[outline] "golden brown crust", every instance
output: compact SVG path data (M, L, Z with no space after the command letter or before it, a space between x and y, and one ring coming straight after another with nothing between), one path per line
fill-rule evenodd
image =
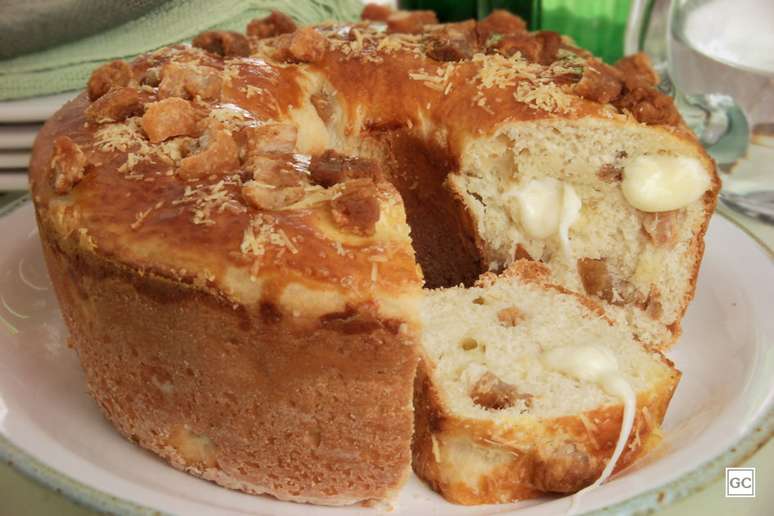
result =
M421 360L415 383L415 431L412 445L414 472L451 502L467 505L508 502L538 497L546 493L571 493L591 484L602 472L618 440L623 411L621 403L580 414L545 421L529 420L499 428L492 422L462 418L450 414L432 381L430 372L433 366L426 360ZM681 375L674 369L673 374L646 394L639 396L633 429L623 453L614 471L620 471L653 448L660 438L659 426Z
M712 214L714 213L721 184L713 163L713 178L712 189L705 193L703 200L705 208L705 217L704 222L700 229L693 235L693 239L690 246L693 251L694 260L691 269L691 274L688 288L684 296L680 311L678 313L673 324L668 327L672 337L672 341L668 342L658 343L657 348L663 350L669 349L678 339L681 333L681 321L689 305L695 294L698 276L705 247L704 239Z
M414 337L400 321L380 319L376 312L362 307L318 321L313 329L295 322L293 315L268 302L251 308L235 304L194 287L151 274L138 275L134 270L84 250L75 235L63 240L43 216L39 218L46 261L75 347L86 372L89 389L108 419L130 440L161 455L175 467L226 486L254 493L267 493L282 499L333 505L388 498L401 486L409 471L409 446L412 429L412 381L416 364Z
M143 82L153 69L160 70L160 86L142 90L140 100L153 112L153 102L173 94L192 99L201 124L211 123L213 106L236 105L249 120L285 118L316 91L305 90L304 66L325 76L342 103L344 131L376 134L388 127L391 139L395 128L405 128L408 135L421 113L434 123L447 128L445 140L431 145L440 149L427 154L444 155L432 161L446 163L446 170L453 168L457 144L471 135L493 131L501 122L549 117L610 116L609 107L564 92L571 111L556 113L514 99L522 80L516 70L516 79L502 86L482 87L488 62L498 57L467 60L460 63L439 63L425 56L421 41L406 35L383 35L360 27L361 35L343 40L335 35L344 32L320 29L330 47L315 65L282 65L254 59L226 59L179 46L143 57L132 65L134 81ZM183 155L179 158L164 152L151 142L150 152L141 153L132 149L105 152L96 135L107 126L93 123L81 128L83 101L65 112L69 120L58 122L74 129L57 129L82 143L94 165L93 179L80 182L73 197L86 219L109 218L129 249L134 241L147 241L148 233L171 232L168 255L180 254L176 250L197 247L204 238L226 252L196 268L206 269L217 278L223 263L236 264L234 236L248 228L252 212L241 197L241 183L228 174L235 171L239 132L232 131L236 146L221 132L210 130L225 151L210 152L209 143L174 142ZM187 179L201 179L195 186L199 198L214 195L214 189L229 198L228 210L217 206L216 213L203 213L195 222L196 211L202 212L201 203L185 198ZM297 229L298 214L273 214L277 226L292 239L308 235L289 235ZM370 279L372 263L365 261L361 270L346 261L331 268L352 271L352 278ZM86 227L99 248L104 239L107 253L120 253L124 250L111 249L112 234L99 238L104 225ZM481 270L476 252L465 251L471 272L460 275L468 285ZM384 270L396 263L400 275L412 270L410 252L399 259L390 256ZM316 261L319 249L311 244L300 249L297 266ZM184 127L154 135L154 141L176 132L192 135L189 112ZM52 193L42 188L35 193L45 206ZM451 217L465 225L465 213ZM558 69L545 76L556 82ZM408 188L397 188L406 200ZM210 84L221 84L218 90L213 90ZM470 248L469 242L454 247ZM185 214L194 223L184 223ZM177 264L176 270L192 264ZM535 65L542 71L551 66ZM380 278L391 271L380 270ZM254 50L260 57L263 46ZM438 77L441 83L426 78ZM507 66L496 60L491 64ZM215 97L202 103L201 98ZM125 230L135 224L135 231Z
M65 133L83 149L93 145L94 128L83 124L81 116L86 100L80 97L68 105L47 124L36 144L30 170L33 193L42 216L57 220L62 234L75 230L87 233L101 255L119 257L129 265L184 281L202 283L227 294L235 301L245 300L228 288L230 275L241 269L248 278L255 268L261 278L271 278L278 297L286 284L294 282L314 289L335 290L354 302L370 299L377 288L388 296L401 295L408 288L417 294L421 281L407 236L384 242L383 230L373 238L349 238L336 228L329 200L312 210L257 212L249 210L242 199L241 180L235 177L204 177L198 184L188 185L171 173L174 166L155 160L139 163L130 174L122 167L127 159L125 154L90 150L88 171L70 196L62 197L54 193L49 177L52 139ZM244 247L256 217L282 232L284 238L275 245L264 244L263 254L253 254L251 247ZM394 203L395 193L388 184L381 183L378 190L385 227L402 221L402 208ZM323 255L328 266L322 269L310 265L318 263ZM378 264L378 284L373 283L374 265ZM219 196L218 203L207 202L212 196ZM203 162L211 167L213 160Z
M510 418L499 425L496 421L461 417L451 411L435 382L434 363L428 356L422 354L414 388L415 431L412 446L414 472L451 502L467 505L508 502L537 497L550 493L573 493L591 484L600 476L618 441L624 410L622 403L615 403L582 413L548 419L525 416ZM616 473L650 451L660 440L660 425L682 374L667 357L654 353L670 371L647 391L638 393L633 426L623 453L616 464ZM499 277L491 273L483 274L475 286L487 288L502 278L514 278L572 297L612 325L601 306L592 299L548 282L549 270L545 264L528 260L517 260ZM513 386L500 382L496 377L488 379L485 400L495 407L520 396Z

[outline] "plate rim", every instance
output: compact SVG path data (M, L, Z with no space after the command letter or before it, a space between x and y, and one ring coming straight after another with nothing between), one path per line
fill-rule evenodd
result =
M749 430L724 451L677 478L617 503L586 513L590 515L612 514L627 515L646 514L669 506L701 490L719 478L725 467L736 466L748 459L769 442L774 436L774 406L753 421ZM0 459L17 472L45 487L61 494L77 504L89 509L105 512L119 511L123 514L147 516L170 513L142 505L97 489L55 469L14 444L0 433ZM720 210L714 213L740 230L774 262L774 250L744 226ZM30 195L26 194L0 210L0 218L28 204ZM506 514L518 514L518 510Z

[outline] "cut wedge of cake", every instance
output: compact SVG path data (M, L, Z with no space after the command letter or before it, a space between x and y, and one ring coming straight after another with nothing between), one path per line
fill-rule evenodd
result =
M424 354L415 386L415 431L412 462L416 473L450 501L463 504L500 503L538 496L543 493L572 493L601 481L648 451L660 438L659 426L681 375L666 357L639 344L627 328L610 320L595 301L546 282L550 273L544 265L523 260L515 262L502 276L484 275L473 289L454 288L434 290L423 302Z

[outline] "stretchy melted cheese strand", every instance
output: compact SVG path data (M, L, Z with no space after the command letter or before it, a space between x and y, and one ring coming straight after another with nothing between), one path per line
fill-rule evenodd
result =
M627 380L618 371L618 364L613 354L608 349L593 345L582 346L566 346L555 348L545 352L542 356L542 363L549 369L566 374L579 380L592 382L597 384L606 392L612 396L618 397L623 402L624 408L622 423L617 443L612 455L601 474L594 483L575 494L569 512L573 511L576 502L580 495L601 485L612 473L623 451L632 429L636 405L636 395Z
M515 198L515 202L510 208L510 214L513 219L519 221L528 237L536 239L545 239L555 235L559 238L564 254L571 257L571 251L569 239L569 229L578 219L581 207L581 200L571 185L559 181L553 178L533 179L523 185L513 188L506 194Z
M558 232L564 253L567 257L571 257L571 249L569 239L569 228L578 220L582 204L579 197L571 185L564 183L562 197L562 202Z

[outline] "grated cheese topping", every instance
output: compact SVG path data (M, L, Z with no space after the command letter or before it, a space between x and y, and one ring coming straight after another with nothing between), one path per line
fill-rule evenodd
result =
M193 209L192 222L197 225L215 225L215 220L211 217L217 213L228 211L232 213L242 213L248 210L227 188L228 185L239 185L238 178L229 177L210 185L187 186L182 197L172 202L173 205L191 205Z
M534 83L523 81L518 84L516 91L513 94L515 100L525 104L534 109L550 112L568 113L573 110L571 97L555 84L550 82L538 82Z
M455 63L449 62L442 66L438 67L434 73L429 73L423 68L416 72L409 72L409 79L423 82L427 87L443 93L444 95L448 95L451 91L453 86L451 79L456 67Z
M152 211L160 208L164 205L164 201L159 201L154 205L146 209L141 211L136 214L135 220L130 226L131 229L134 230L138 229L144 222Z
M284 230L277 226L276 220L273 216L259 213L251 219L244 231L242 241L240 245L240 250L243 255L259 258L265 256L270 246L277 248L278 256L281 256L286 250L293 254L297 254L299 251L296 245L287 235ZM256 275L260 266L258 262L255 262L250 274Z
M140 125L141 121L141 117L131 117L122 123L117 123L103 124L95 134L94 139L94 145L97 150L105 152L128 152L130 149L142 155L150 153L152 149L143 134Z
M513 96L516 101L523 103L534 109L549 112L568 113L573 111L572 96L552 81L556 76L568 73L578 73L578 69L575 65L581 56L565 54L565 59L560 59L548 66L528 62L518 51L510 58L499 54L488 55L476 54L471 60L480 66L474 79L479 83L478 92L473 100L475 105L491 112L491 108L487 104L484 90L495 88L502 89L517 86Z

